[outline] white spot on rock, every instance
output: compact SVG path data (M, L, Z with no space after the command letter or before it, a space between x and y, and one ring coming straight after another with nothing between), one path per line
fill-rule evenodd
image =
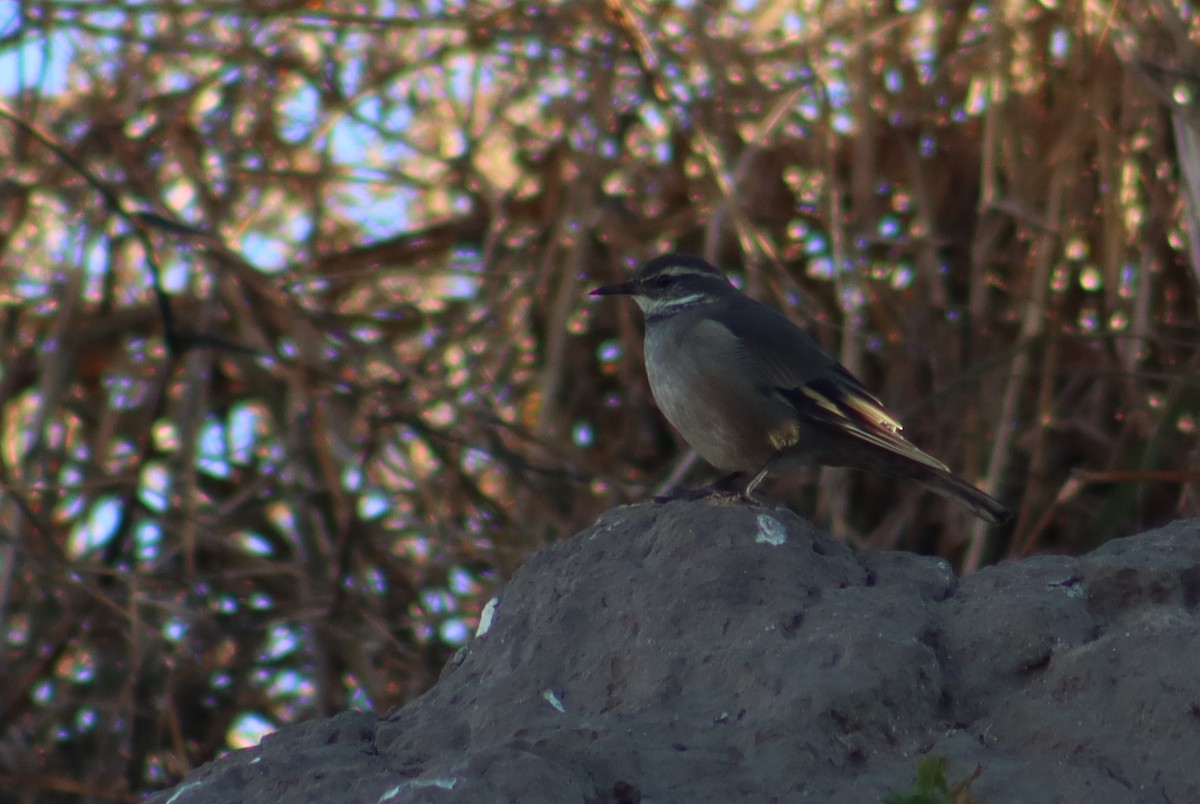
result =
M483 609L481 613L479 623L475 635L476 638L483 637L490 629L499 601L498 597L493 597L488 602Z
M560 713L565 713L565 708L556 694L550 689L543 690L542 696L548 703Z
M202 782L192 782L181 786L168 800L167 804L173 804L182 796L186 793L202 786Z
M777 547L787 542L787 532L785 527L777 520L767 514L759 514L757 518L758 530L755 541L759 543L766 543Z
M458 778L433 778L431 779L417 779L406 784L394 787L387 791L377 800L376 804L382 804L398 797L403 793L416 789L429 788L436 788L448 790L453 790L457 784Z

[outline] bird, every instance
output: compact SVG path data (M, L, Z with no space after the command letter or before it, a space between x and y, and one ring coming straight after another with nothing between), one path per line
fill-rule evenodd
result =
M962 505L985 521L998 525L1011 517L1009 511L997 500L951 472L947 466L900 435L901 424L852 373L822 349L810 335L779 312L739 291L721 270L699 256L669 252L644 263L628 281L596 288L590 296L629 296L639 305L645 320L644 354L646 372L654 399L667 420L706 462L729 474L701 492L718 493L732 481L748 476L749 480L737 496L753 503L752 493L768 474L813 465L842 466L913 479L929 490Z

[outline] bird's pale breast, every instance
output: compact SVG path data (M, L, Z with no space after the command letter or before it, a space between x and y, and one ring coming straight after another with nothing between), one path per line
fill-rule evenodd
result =
M723 470L757 471L796 431L794 419L789 410L738 378L746 375L737 369L738 361L746 359L736 338L721 323L684 312L648 328L645 344L646 367L650 386L660 410L681 435L706 461Z

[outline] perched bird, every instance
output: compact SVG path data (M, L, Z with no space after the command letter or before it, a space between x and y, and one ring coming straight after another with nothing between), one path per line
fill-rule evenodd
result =
M591 296L631 295L645 316L645 363L650 387L661 411L687 442L709 463L731 474L724 482L752 472L741 494L747 500L768 472L806 465L848 466L912 479L940 495L966 506L978 517L997 524L1011 515L998 501L957 476L900 435L901 423L844 367L831 357L803 330L771 308L739 292L720 270L697 256L668 253L645 264L628 281L595 289Z

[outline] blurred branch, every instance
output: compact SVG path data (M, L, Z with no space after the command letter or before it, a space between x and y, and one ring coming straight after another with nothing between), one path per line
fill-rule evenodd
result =
M50 151L100 195L107 209L125 222L141 244L163 328L163 337L169 351L176 355L190 348L206 346L227 349L242 349L238 345L219 337L203 333L182 332L178 328L169 298L162 285L162 270L155 256L155 249L148 232L152 227L175 233L196 231L190 226L169 220L159 214L131 212L124 207L115 191L111 189L50 136L9 109L4 103L0 101L0 116L32 137Z

